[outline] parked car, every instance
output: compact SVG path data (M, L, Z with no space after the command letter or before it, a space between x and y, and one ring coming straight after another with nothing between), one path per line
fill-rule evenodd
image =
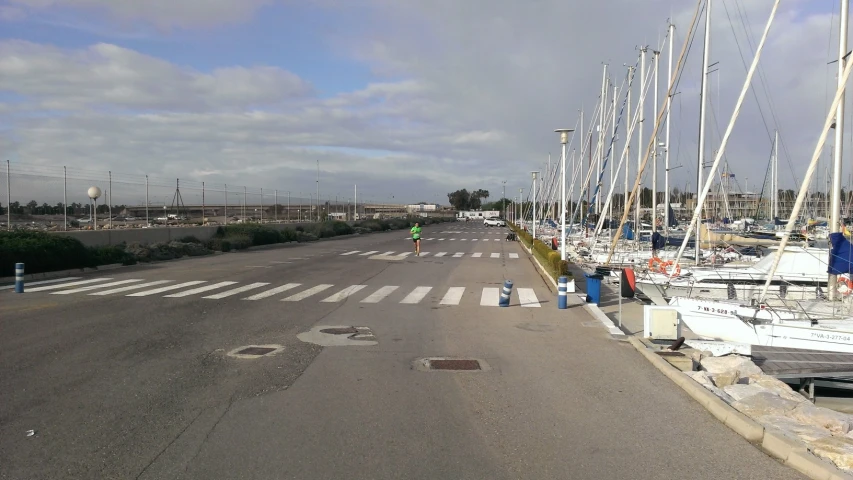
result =
M506 225L505 221L502 219L498 217L489 217L491 218L486 218L484 221L484 226L488 227L490 226L505 227Z

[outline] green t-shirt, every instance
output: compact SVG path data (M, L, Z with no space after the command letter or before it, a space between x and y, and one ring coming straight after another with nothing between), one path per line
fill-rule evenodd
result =
M421 229L421 227L417 226L415 226L411 228L412 239L416 240L420 239Z

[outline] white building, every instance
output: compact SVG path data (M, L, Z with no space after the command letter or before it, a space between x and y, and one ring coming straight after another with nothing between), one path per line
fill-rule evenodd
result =
M500 216L500 212L495 210L490 211L459 211L456 216L457 220L464 220L467 218L474 220L479 220L481 221L487 218Z
M408 213L427 212L433 212L439 210L439 205L435 204L427 204L426 202L422 202L418 204L407 205L407 209Z

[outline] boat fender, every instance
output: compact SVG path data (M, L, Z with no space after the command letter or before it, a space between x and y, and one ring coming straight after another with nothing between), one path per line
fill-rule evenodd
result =
M635 295L636 286L635 281L635 274L633 268L626 268L622 269L620 279L620 295L624 298L633 298Z

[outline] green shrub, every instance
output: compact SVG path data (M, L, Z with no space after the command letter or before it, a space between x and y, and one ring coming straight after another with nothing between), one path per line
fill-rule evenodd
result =
M282 242L289 242L296 241L298 235L297 231L289 229L284 229L280 231L280 238Z
M246 234L233 233L229 233L224 237L223 242L228 242L230 249L243 250L253 246L252 240L250 236Z
M208 248L215 251L227 252L231 251L231 242L223 238L215 237L209 241L207 245Z
M137 261L136 257L126 251L124 247L120 246L100 246L96 247L89 247L88 251L90 258L91 264L95 266L116 264L129 265L135 265Z
M187 236L185 236L180 238L178 241L184 243L189 243L202 244L203 242L196 237L191 235Z
M95 266L85 246L79 240L69 237L50 234L43 232L13 231L11 232L0 232L0 276L13 276L15 272L15 263L25 263L25 273L38 273Z
M281 237L279 231L259 224L246 223L246 224L229 225L221 228L223 234L219 235L219 228L217 231L218 236L228 238L233 236L242 237L244 236L249 238L250 246L256 246L280 243ZM234 241L232 244L235 248L238 248Z
M331 226L336 236L353 234L354 230L350 225L345 222L337 221L333 221Z

